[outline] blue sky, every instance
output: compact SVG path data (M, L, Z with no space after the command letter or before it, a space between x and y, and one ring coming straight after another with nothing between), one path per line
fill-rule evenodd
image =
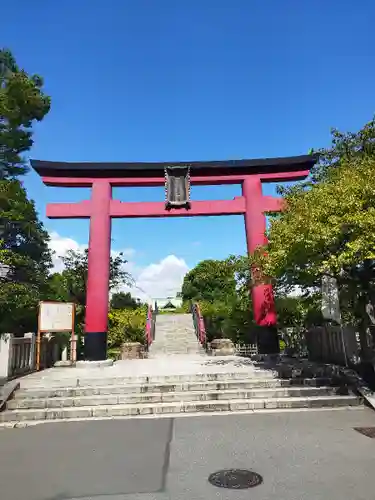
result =
M371 118L375 110L375 65L373 27L375 4L374 0L363 0L356 6L352 0L199 0L65 0L61 2L19 0L2 5L2 43L13 51L20 65L30 72L37 72L45 78L45 88L52 98L52 111L37 128L31 157L64 161L161 161L230 159L301 154L329 143L331 126L355 130ZM117 220L113 222L112 249L127 249L131 269L149 294L162 295L177 286L185 270L205 258L225 258L228 254L245 253L245 237L242 217ZM53 201L76 201L89 196L89 190L46 188L33 172L24 181L48 230L53 233L55 250L61 253L70 245L85 245L88 240L88 221L47 220L44 215L46 203ZM114 190L114 196L122 200L143 201L163 200L163 190L156 188L123 188ZM231 198L240 193L240 186L213 187L193 187L193 199ZM267 184L266 193L271 195L276 187Z

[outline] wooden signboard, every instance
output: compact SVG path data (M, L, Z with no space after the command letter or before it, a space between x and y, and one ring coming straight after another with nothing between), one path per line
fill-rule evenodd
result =
M75 303L69 303L50 301L44 301L39 303L38 327L36 353L36 366L38 371L40 368L41 340L42 333L64 332L69 331L71 332L71 360L76 362L76 342L74 329L75 311Z

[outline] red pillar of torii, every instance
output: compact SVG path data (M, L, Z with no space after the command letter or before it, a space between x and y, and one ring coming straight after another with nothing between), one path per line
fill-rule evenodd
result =
M292 181L305 179L316 160L312 154L285 158L204 162L152 163L73 163L32 160L31 164L46 185L64 187L91 187L91 199L75 203L52 203L47 205L47 218L90 218L90 225L86 313L85 326L85 360L101 360L106 358L107 348L107 334L111 229L111 218L234 215L244 215L248 253L252 253L256 248L266 243L266 225L265 214L282 210L283 199L262 195L262 183ZM164 202L122 202L112 198L112 186L163 186L165 181L164 172L167 166L189 166L191 185L242 184L242 196L229 200L199 201L190 201L190 208L167 210ZM252 297L255 320L260 329L258 340L260 350L264 352L274 352L278 347L276 328L277 319L271 285L260 284L252 287Z

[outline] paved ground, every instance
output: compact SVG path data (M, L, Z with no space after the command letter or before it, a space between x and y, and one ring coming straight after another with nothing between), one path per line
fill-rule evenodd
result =
M2 500L224 500L230 499L279 500L369 500L374 498L375 484L375 439L370 439L354 431L354 426L375 426L375 414L371 409L340 411L313 411L294 413L225 416L192 418L103 421L52 424L22 429L8 429L0 431L0 480ZM209 474L219 469L232 467L249 468L263 475L264 483L254 489L238 491L215 488L206 481Z

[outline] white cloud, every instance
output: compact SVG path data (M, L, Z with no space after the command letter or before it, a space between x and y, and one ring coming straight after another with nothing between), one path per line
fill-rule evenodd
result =
M138 266L135 261L136 251L130 247L125 249L112 251L111 254L115 256L122 252L124 257L128 262L124 265L124 269L130 273L135 281L135 287L121 287L121 290L130 291L133 296L141 298L143 300L149 300L153 298L161 298L169 296L175 296L181 289L184 276L189 270L185 260L174 255L169 255L156 263L152 263L144 267ZM64 266L60 257L65 255L69 250L82 251L88 246L79 243L73 239L60 236L57 232L51 232L49 246L54 253L53 260L53 271L58 272L62 271Z
M69 250L79 251L83 251L88 245L82 245L77 242L73 239L60 236L57 232L52 232L50 235L49 247L53 253L52 262L53 260L53 272L60 272L63 270L64 266L63 262L61 258L65 256Z
M135 275L136 284L140 289L144 291L147 296L151 298L162 298L170 296L175 296L177 292L181 291L182 282L185 275L189 270L185 260L174 255L169 255L157 263L153 263L140 270L139 274Z

